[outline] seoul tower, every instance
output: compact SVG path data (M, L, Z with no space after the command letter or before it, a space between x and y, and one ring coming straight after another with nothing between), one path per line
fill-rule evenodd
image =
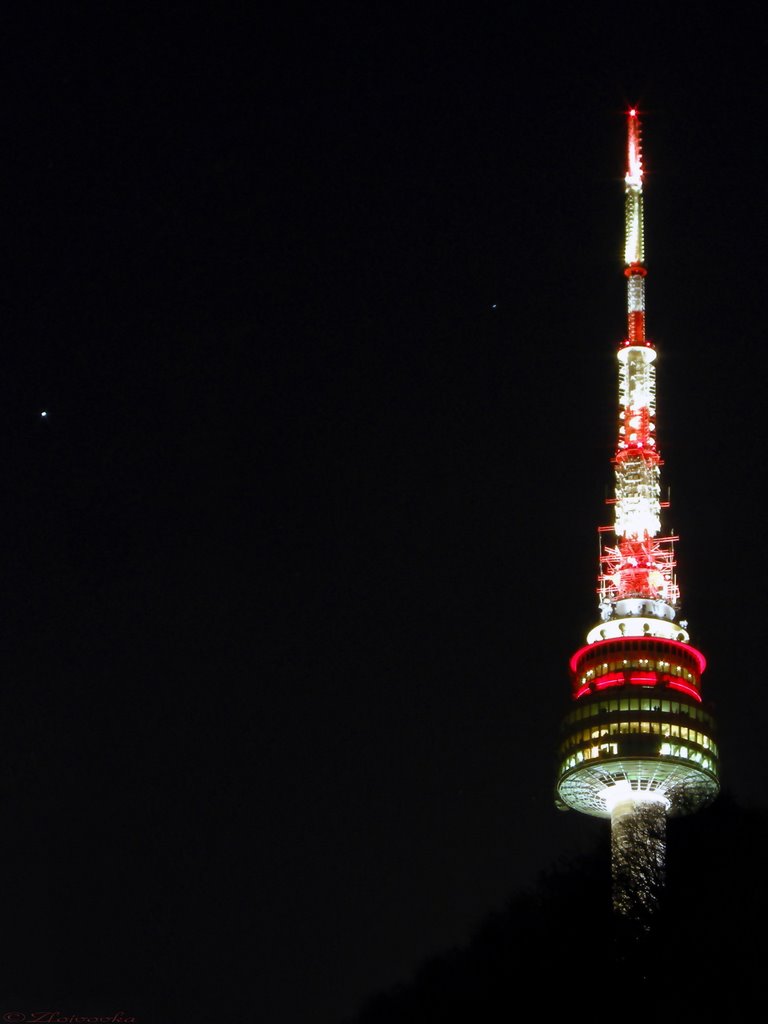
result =
M680 595L675 573L674 536L662 536L660 469L662 465L655 429L655 347L645 334L645 268L643 210L643 174L640 123L636 108L628 111L627 168L625 178L625 238L624 257L628 302L627 337L618 345L618 423L614 470L614 526L602 528L598 578L599 622L587 633L586 642L570 659L573 707L563 722L556 788L557 806L611 820L613 909L630 919L643 920L656 909L664 876L667 816L692 813L713 800L719 791L718 753L713 719L702 699L701 682L706 663L704 655L690 644L686 621L680 619Z

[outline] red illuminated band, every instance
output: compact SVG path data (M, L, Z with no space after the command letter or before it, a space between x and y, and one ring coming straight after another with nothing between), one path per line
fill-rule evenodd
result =
M669 688L675 689L694 697L697 701L701 702L702 698L696 690L687 684L679 681L670 681L668 684Z
M678 690L693 697L699 702L703 699L695 688L666 673L657 673L653 672L641 673L626 671L606 674L583 686L574 694L574 701L595 691L601 691L609 688L622 687L629 685L653 688L662 687Z
M698 697L698 691L688 684L680 682L678 678L669 674L652 671L644 672L638 672L631 670L625 670L606 674L595 679L592 683L580 688L579 693L591 687L598 690L616 686L635 685L650 687L663 686L668 686L679 689Z
M572 673L577 675L581 669L581 661L587 660L586 655L594 655L596 660L600 651L606 658L609 652L609 645L626 644L639 641L655 646L642 649L644 653L660 655L664 653L675 651L692 656L695 660L700 674L705 671L707 662L705 656L699 651L688 644L670 639L663 639L652 637L641 637L627 636L627 637L607 639L583 646L571 657L569 665ZM637 653L623 645L621 653L623 657ZM614 659L619 652L614 648Z
M647 348L656 350L653 342L644 338L639 341L632 341L631 339L627 338L620 343L620 348L634 347L634 346Z
M629 342L632 346L645 343L645 314L641 311L628 313L628 324Z

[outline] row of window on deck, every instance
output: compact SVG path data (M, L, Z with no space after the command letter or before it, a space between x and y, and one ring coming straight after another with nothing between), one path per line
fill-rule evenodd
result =
M705 753L682 744L664 742L660 746L659 755L683 758L702 766L706 770L714 773L716 769L715 763L712 757ZM605 743L576 751L564 760L561 771L565 772L582 762L606 756L618 756L618 743Z
M665 721L632 721L630 722L616 722L588 728L571 733L563 744L563 749L566 750L580 744L620 735L654 735L666 738L682 739L711 751L717 756L718 751L717 744L706 734L689 727Z
M711 715L697 705L688 704L652 696L630 697L609 699L603 698L597 703L580 704L565 718L567 723L618 712L627 711L650 711L675 714L682 714L702 722L712 728L714 724Z
M612 672L635 669L646 671L654 671L676 676L687 681L692 686L698 686L698 677L683 666L661 659L633 658L605 662L590 669L579 677L579 685L583 686L602 676Z

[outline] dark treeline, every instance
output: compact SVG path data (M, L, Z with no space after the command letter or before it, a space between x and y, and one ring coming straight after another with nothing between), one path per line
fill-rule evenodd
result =
M668 882L663 906L650 929L640 931L617 924L610 909L610 873L608 839L594 855L558 865L541 875L535 888L512 899L505 909L486 921L466 948L451 950L423 964L411 982L369 999L353 1024L406 1024L431 1020L444 1022L501 1019L501 1014L526 1013L536 1004L542 1010L562 1010L579 1020L621 1006L623 1019L639 1019L651 1012L706 1010L718 1003L736 1013L762 991L766 943L764 923L768 909L768 875L764 861L768 840L768 810L746 810L725 796L711 808L695 816L669 823Z

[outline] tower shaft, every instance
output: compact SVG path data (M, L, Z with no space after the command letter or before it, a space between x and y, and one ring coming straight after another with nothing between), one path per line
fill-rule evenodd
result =
M616 912L641 923L647 920L658 908L665 881L666 847L666 824L667 802L661 798L640 800L629 791L623 798L617 800L611 811L611 862L613 907Z

